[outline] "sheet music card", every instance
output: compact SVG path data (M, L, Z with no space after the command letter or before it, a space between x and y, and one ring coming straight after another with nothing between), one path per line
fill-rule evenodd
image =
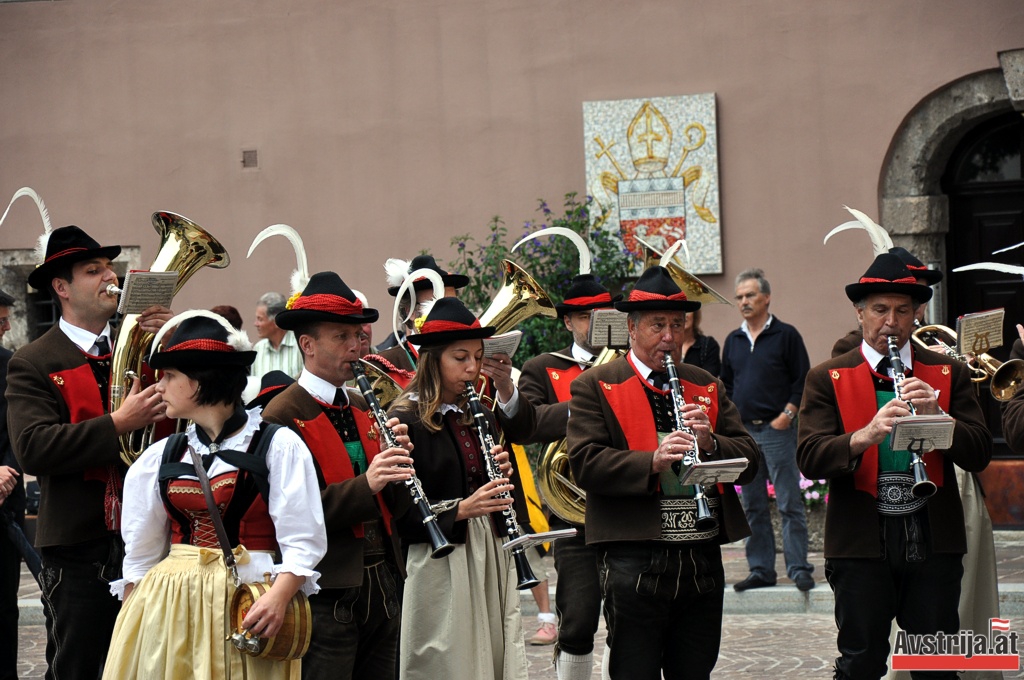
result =
M894 451L911 450L924 451L949 449L952 445L955 419L947 415L915 415L896 418L890 436L890 446Z
M608 347L614 349L624 349L629 347L629 338L627 322L627 314L613 309L596 309L592 311L590 327L588 334L588 343L595 348Z
M723 460L701 461L686 468L679 477L680 484L685 485L699 484L706 486L722 483L733 483L747 467L748 462L746 458L732 458Z
M176 271L162 272L154 272L139 270L131 270L126 275L122 284L122 291L118 307L118 314L138 314L155 304L169 308L173 300L175 289L179 276Z
M504 549L510 551L518 546L523 546L525 550L541 543L552 542L559 539L573 537L577 534L577 530L573 527L568 529L556 530L533 534L524 534L515 539L512 539L503 544Z
M1001 309L973 313L960 316L957 322L958 351L963 354L980 354L1003 345L1002 333L1005 310Z
M513 330L508 332L483 339L484 356L488 358L500 353L506 354L511 358L517 350L522 338L522 332L518 330Z

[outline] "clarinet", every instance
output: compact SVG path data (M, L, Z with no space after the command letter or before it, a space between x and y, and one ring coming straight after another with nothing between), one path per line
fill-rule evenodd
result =
M936 493L937 487L928 477L925 469L926 465L918 450L911 451L913 458L910 466L914 479L912 490L913 495L918 498L927 498ZM916 415L916 409L912 403L903 399L901 392L901 384L905 379L905 373L899 351L897 336L887 336L888 349L890 362L893 371L894 391L897 399L905 402L912 415Z
M436 515L431 508L415 473L402 483L412 497L413 504L420 516L424 527L428 534L432 546L431 557L437 559L448 555L454 548L438 526ZM375 419L382 438L383 448L399 448L393 432L387 426L387 417L375 395L363 368L357 361L351 363L357 384Z
M683 414L685 403L682 386L679 380L676 368L670 354L666 353L664 357L664 366L668 374L670 387L673 403L673 413L675 420L676 429L693 437L693 448L685 454L682 460L682 465L689 467L699 462L699 450L695 433L690 427L685 425ZM696 483L694 500L697 508L696 529L704 532L713 530L719 524L712 514L702 485Z
M506 480L495 457L490 453L496 443L479 398L472 383L468 381L465 383L469 406L473 417L481 448L481 455L486 464L487 476L491 481ZM518 581L515 589L523 590L532 588L540 583L530 567L525 551L521 544L511 550L516 569ZM510 540L518 538L523 535L512 504L502 511L507 535ZM506 491L496 497L512 500L512 494Z

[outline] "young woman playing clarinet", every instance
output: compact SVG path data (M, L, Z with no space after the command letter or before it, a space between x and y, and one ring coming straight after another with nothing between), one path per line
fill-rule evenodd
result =
M129 469L125 482L122 527L126 548L122 579L112 584L111 591L124 596L107 659L104 678L175 679L279 678L298 677L298 663L259 659L243 654L226 641L229 632L228 605L235 588L188 448L200 454L235 557L240 582L263 582L265 573L273 574L273 586L252 605L242 625L260 637L272 637L280 630L288 602L299 589L308 594L318 591L316 566L326 551L326 537L318 485L310 453L298 436L285 428L268 435L258 409L243 410L241 395L255 354L243 332L234 330L225 319L209 312L195 311L176 316L163 327L174 332L164 348L150 356L150 365L161 372L157 392L162 397L168 417L192 421L183 439L172 437L151 445ZM153 341L158 348L164 330Z
M408 552L400 651L400 677L404 680L470 677L482 680L518 680L527 676L523 629L520 616L516 563L501 545L508 540L506 522L513 508L520 518L528 517L508 455L499 445L484 451L470 409L467 382L477 385L481 372L490 378L496 391L495 421L488 409L483 409L496 442L502 430L511 442L530 435L534 427L534 411L528 400L520 396L511 379L511 361L504 353L484 358L483 339L494 334L494 327L483 327L457 298L440 298L417 324L419 332L408 338L421 352L416 375L389 412L408 425L417 475L437 515L438 526L456 547L446 558L430 559L431 546L419 515L410 511L397 522ZM487 456L493 456L494 479L489 478Z

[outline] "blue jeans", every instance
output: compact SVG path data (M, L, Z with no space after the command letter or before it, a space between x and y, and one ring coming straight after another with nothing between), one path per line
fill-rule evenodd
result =
M795 461L797 435L795 427L784 430L774 430L767 421L759 425L744 421L744 425L761 450L765 464L759 467L757 475L752 482L743 487L741 500L752 535L746 540L746 556L751 573L771 582L776 581L776 546L771 521L766 484L769 478L774 482L777 504L782 520L783 550L788 576L793 580L800 571L811 572L814 567L807 561L808 541L805 508L799 483L800 474Z

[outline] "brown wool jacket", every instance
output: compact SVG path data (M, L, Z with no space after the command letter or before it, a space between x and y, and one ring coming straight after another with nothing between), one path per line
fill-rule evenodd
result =
M630 450L618 416L604 395L605 389L602 384L619 385L631 379L639 380L625 356L606 364L587 370L572 383L568 435L569 456L574 478L587 491L586 514L587 543L657 540L661 535L661 512L657 492L658 476L650 472L654 450ZM703 370L691 365L679 364L677 370L680 380L705 387L707 395L717 395L718 413L712 427L718 449L712 453L702 451L702 459L747 458L748 464L737 483L746 484L753 479L761 462L760 450L743 426L736 406L726 397L722 382ZM733 485L727 483L722 494L722 521L717 543L722 544L735 541L751 534ZM705 395L683 394L688 403Z
M550 353L544 353L527 361L523 366L518 385L522 395L529 399L536 409L537 417L537 427L535 432L526 443L549 443L565 438L569 407L568 401L560 402L553 388L548 372L549 368L560 371L572 369L577 363ZM571 346L557 353L571 358Z
M104 520L105 482L89 472L109 466L121 466L118 438L110 415L104 415L72 424L71 410L76 405L67 403L59 385L60 377L51 374L88 366L88 361L76 345L55 325L41 337L17 351L10 360L6 395L8 403L8 424L15 455L26 473L38 476L41 494L36 537L37 547L72 545L109 536ZM102 407L103 402L97 385L94 394L88 396Z
M304 429L295 420L310 422L323 414L322 406L302 387L297 383L289 386L269 403L263 414L265 420L289 427L303 438L314 454L314 463L321 486L321 495L328 541L327 553L316 568L322 574L319 583L323 588L347 588L362 585L364 563L363 552L364 540L355 534L353 527L362 523L382 519L382 513L376 497L372 494L365 474L324 486L322 469L317 461L318 456L349 456L339 437L338 448L332 451L312 450L317 443L306 440ZM409 494L388 484L380 493L393 515L403 512L408 502ZM401 557L398 534L392 517L390 535L383 542L404 577L404 561ZM351 407L365 412L368 408L362 396L350 388L347 392ZM361 439L367 433L360 432ZM368 460L371 452L367 451Z
M851 369L865 364L859 347L811 369L807 376L799 420L797 462L802 473L808 479L829 479L829 498L826 513L825 558L877 558L880 554L876 498L869 492L856 490L854 475L862 458L851 454L850 443L853 433L845 431L838 407L832 369ZM920 351L914 348L914 365L949 366L951 374L949 414L956 419L953 446L942 453L943 469L943 484L927 503L933 551L939 553L964 553L966 549L964 519L953 464L971 472L979 472L987 466L991 456L992 442L966 368L962 364L930 351ZM873 392L862 397L874 405L876 397Z

